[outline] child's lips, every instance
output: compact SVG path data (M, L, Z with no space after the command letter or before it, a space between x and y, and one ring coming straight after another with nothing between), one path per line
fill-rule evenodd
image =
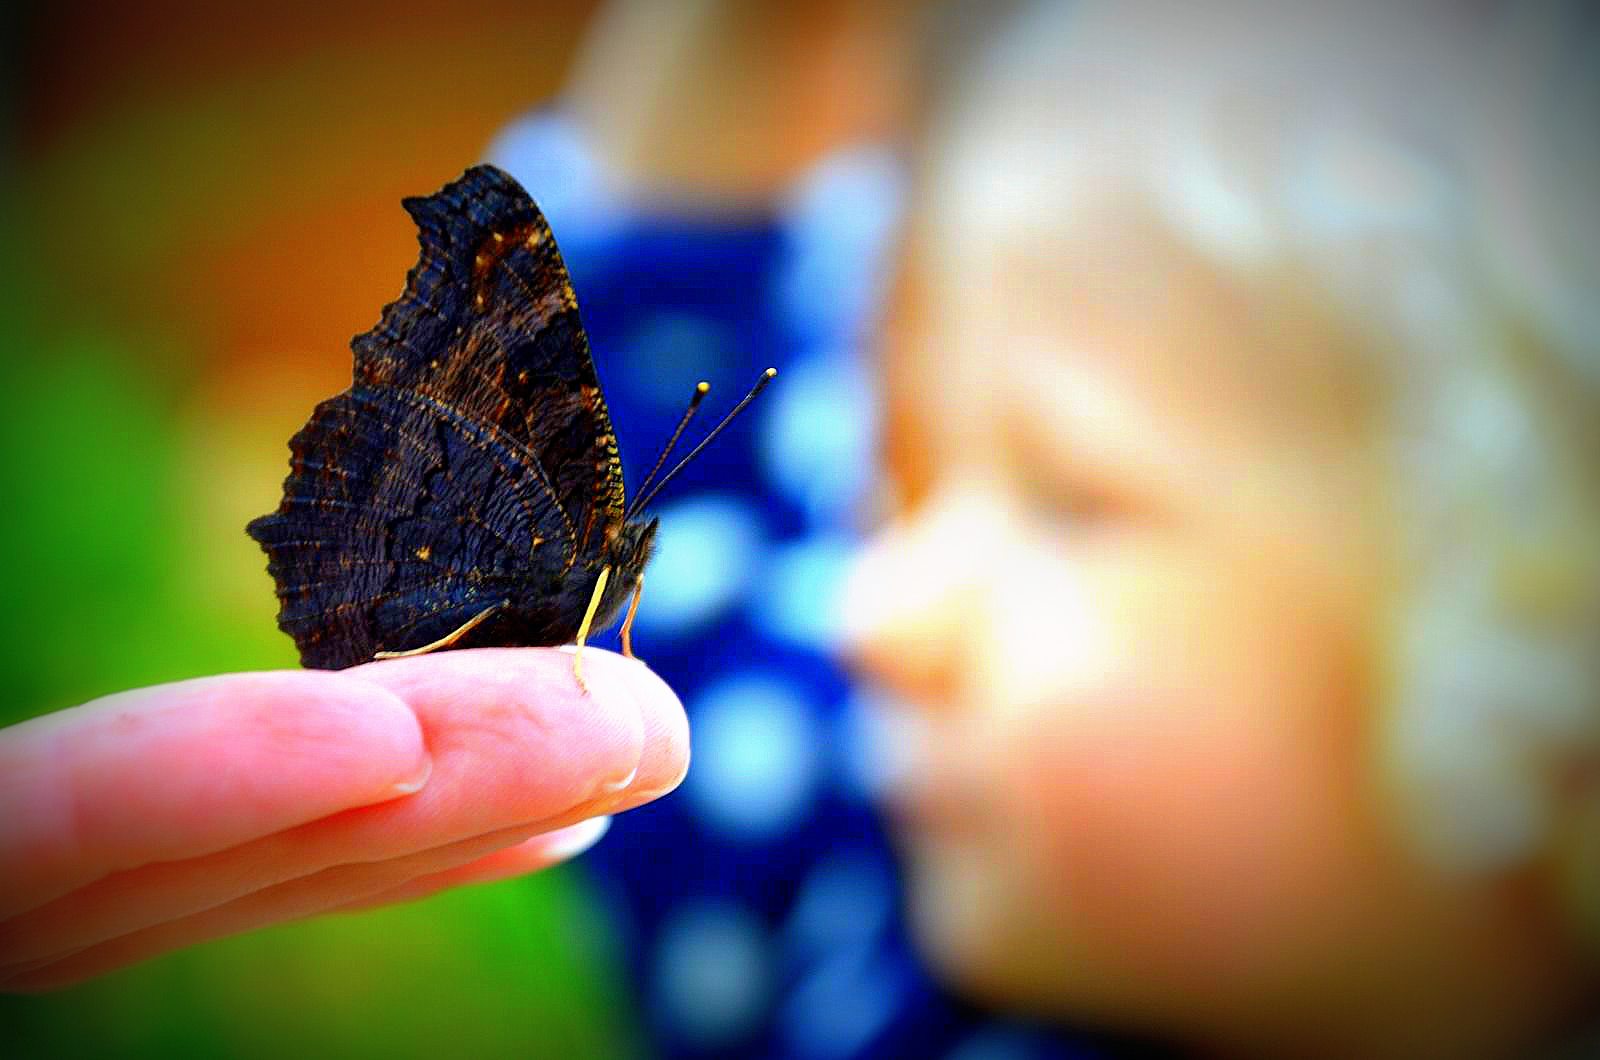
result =
M890 697L883 697L871 710L869 728L874 735L867 748L873 791L893 822L907 831L957 835L977 831L989 802L974 757L975 751L939 714Z
M901 831L923 835L952 836L973 832L975 823L971 815L963 815L952 801L920 793L895 794L889 801L890 817Z
M903 830L943 837L970 836L982 830L987 801L980 786L965 772L942 767L931 758L918 769L908 772L885 790L885 798L890 818Z

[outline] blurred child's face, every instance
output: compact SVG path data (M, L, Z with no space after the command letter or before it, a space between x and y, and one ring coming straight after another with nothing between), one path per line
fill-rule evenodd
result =
M1107 200L1052 236L1021 214L990 232L931 227L912 248L887 355L890 471L899 513L859 566L850 597L862 663L904 703L905 781L892 797L909 856L914 925L934 962L972 991L1005 1004L1216 1038L1302 1032L1306 1006L1352 1011L1439 968L1422 963L1471 911L1469 898L1439 888L1383 838L1369 773L1384 561L1373 391L1360 357L1288 276L1276 288L1238 289L1135 209Z

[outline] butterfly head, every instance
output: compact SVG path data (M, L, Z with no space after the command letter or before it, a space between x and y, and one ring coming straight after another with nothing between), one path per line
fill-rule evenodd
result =
M621 584L631 586L643 571L655 549L655 540L659 519L653 517L648 520L625 521L610 538L606 547L606 563L619 573Z

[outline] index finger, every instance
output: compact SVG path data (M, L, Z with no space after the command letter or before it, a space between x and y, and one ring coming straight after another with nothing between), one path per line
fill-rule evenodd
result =
M476 649L374 663L345 672L357 678L381 683L406 701L422 721L434 765L426 788L409 798L354 809L188 861L151 864L111 876L0 926L0 952L15 962L42 958L144 931L149 953L284 917L283 898L267 890L338 866L371 865L514 829L549 831L599 813L617 813L675 788L688 766L689 738L682 707L670 688L640 663L603 651L586 656L591 693L581 692L573 678L570 655L544 649ZM328 905L322 886L295 888L295 915L306 915ZM184 918L186 935L176 944L156 926ZM255 900L259 893L274 908L264 915ZM360 898L352 893L331 904Z

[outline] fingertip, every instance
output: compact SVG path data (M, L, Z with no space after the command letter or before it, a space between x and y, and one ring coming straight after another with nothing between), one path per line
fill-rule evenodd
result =
M626 810L669 793L683 781L690 763L690 735L682 701L670 686L640 659L586 645L581 651L586 688L580 686L573 674L574 645L567 645L549 649L482 649L448 654L462 656L459 666L503 665L524 671L523 687L538 689L535 697L546 703L563 702L590 726L608 713L623 712L632 720L633 741L627 770L614 772L595 793L607 812Z
M596 652L596 658L629 691L640 711L644 734L642 753L638 769L628 789L626 804L618 808L629 808L662 796L674 790L684 779L690 763L690 735L686 714L680 699L668 684L641 660L607 652Z
M565 815L601 813L638 777L646 731L638 696L606 652L584 650L585 684L579 685L570 655L546 648L482 648L378 662L349 671L402 697L425 721L436 754L461 765L446 765L453 783L471 759L479 809L511 820L532 821Z

